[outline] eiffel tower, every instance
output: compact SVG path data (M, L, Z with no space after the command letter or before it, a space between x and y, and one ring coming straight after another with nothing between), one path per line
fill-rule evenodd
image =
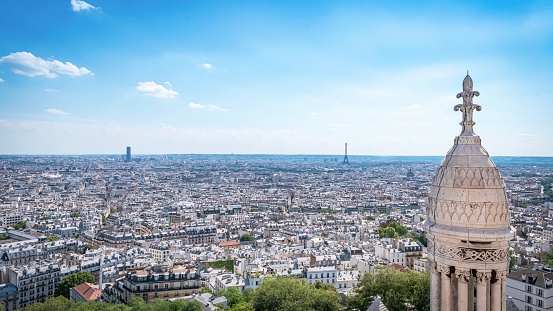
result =
M349 161L347 153L347 141L345 144L345 155L343 160L343 164L345 165L349 165Z

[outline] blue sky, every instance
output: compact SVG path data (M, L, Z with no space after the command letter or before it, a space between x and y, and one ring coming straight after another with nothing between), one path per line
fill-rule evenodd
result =
M462 81L468 69L481 96L474 99L483 109L474 116L476 132L491 155L553 156L553 4L549 1L454 1L450 2L382 1L162 1L69 0L41 1L2 0L0 7L0 154L122 154L129 145L138 154L201 153L341 154L347 140L349 154L372 155L444 155L460 132L461 113L453 111L453 106L462 102L454 96L462 90Z

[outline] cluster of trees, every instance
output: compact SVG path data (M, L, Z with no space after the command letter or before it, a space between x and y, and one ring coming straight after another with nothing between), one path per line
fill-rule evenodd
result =
M20 310L23 311L201 311L202 307L201 303L194 301L177 300L171 301L158 300L148 303L144 302L143 298L137 297L133 297L130 304L128 305L114 303L98 302L93 301L84 303L75 303L62 296L51 298L42 303L36 303Z
M302 311L306 310L315 311L337 311L342 310L341 299L333 285L319 282L313 284L309 284L304 280L293 277L288 277L282 276L280 277L265 279L257 290L253 291L248 289L241 292L236 288L220 291L220 295L227 297L228 311L276 311L280 310L293 311Z
M549 177L547 178L541 182L541 183L544 188L544 195L548 196L553 197L553 191L552 187L553 183L553 177Z
M51 242L59 240L59 236L55 235L52 235L48 237L46 241L49 242Z
M251 241L254 239L250 236L252 235L247 234L243 234L240 238L241 243L242 242L247 241Z
M311 285L303 279L287 276L265 279L257 290L248 289L241 291L235 288L222 291L218 294L227 298L227 311L330 311L353 310L367 310L376 295L380 296L383 302L390 311L406 311L410 310L425 311L430 311L430 285L429 274L412 271L402 272L389 268L379 270L374 274L367 274L362 277L358 285L350 291L344 307L341 298L332 284L317 282ZM84 282L95 283L92 273L80 272L64 278L60 283L56 292L57 297L49 299L43 303L37 303L24 308L23 311L98 311L103 310L118 311L199 311L203 308L200 303L194 301L176 300L172 301L156 300L152 302L146 303L139 297L134 297L129 305L100 302L74 303L68 300L70 288Z
M408 228L394 221L391 221L388 226L389 227L383 228L379 228L378 230L380 237L388 238L392 238L405 237L408 232Z
M18 230L25 229L26 227L26 221L19 221L21 222L17 222L14 226L14 229Z
M81 271L69 275L62 279L58 284L58 286L55 292L55 296L62 296L69 299L70 297L70 289L78 285L86 282L96 284L96 280L94 275L89 272Z
M7 240L9 238L9 234L7 233L3 233L1 234L0 235L0 240Z
M370 305L373 301L373 297L377 295L381 297L382 301L390 311L409 311L411 306L418 311L430 311L430 280L429 273L422 273L414 271L401 272L391 268L381 269L376 274L367 274L362 277L358 285L349 293L347 301L347 306L348 310L367 310Z

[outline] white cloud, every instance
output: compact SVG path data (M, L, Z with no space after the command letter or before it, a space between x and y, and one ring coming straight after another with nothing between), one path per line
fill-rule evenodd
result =
M96 7L84 1L80 0L71 0L71 4L73 11L79 11L86 10L95 9Z
M71 114L62 110L50 108L51 109L46 109L45 111L51 114L62 115L67 115Z
M419 109L423 107L421 105L413 104L411 105L409 105L408 108L411 109Z
M538 138L538 135L532 134L517 134L516 136L515 134L515 139L518 140L534 140Z
M212 64L208 63L202 63L201 65L203 68L210 69L212 68Z
M140 94L160 98L173 98L179 94L179 93L171 89L170 83L166 82L164 83L169 85L169 89L163 86L152 81L147 82L138 82L136 89Z
M44 90L47 92L59 92L59 89L55 89L47 88Z
M208 105L204 105L191 102L188 105L189 108L194 109L204 109L209 110L224 111L228 111L228 109L220 107L220 106L210 104Z
M172 84L169 82L164 82L164 84L171 88L172 88Z
M0 79L0 83L4 82L4 81L1 77Z
M16 74L20 74L32 77L37 76L45 76L48 78L56 78L58 74L67 75L73 77L89 74L94 75L91 71L84 67L80 67L80 68L69 62L63 62L56 60L45 60L28 52L17 52L0 58L0 63L2 63L9 69Z
M327 126L338 128L346 128L352 126L349 124L342 124L332 123L328 123Z

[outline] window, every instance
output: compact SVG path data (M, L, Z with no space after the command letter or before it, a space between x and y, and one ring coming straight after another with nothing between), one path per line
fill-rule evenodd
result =
M529 285L526 286L526 291L528 292L532 292L532 287Z
M537 291L537 295L539 296L543 296L543 289L539 289L538 287Z
M543 300L541 300L537 299L537 303L538 307L543 307Z
M526 306L525 309L525 311L532 311L532 308L528 306Z
M530 296L526 296L526 302L528 303L532 303L532 297Z

